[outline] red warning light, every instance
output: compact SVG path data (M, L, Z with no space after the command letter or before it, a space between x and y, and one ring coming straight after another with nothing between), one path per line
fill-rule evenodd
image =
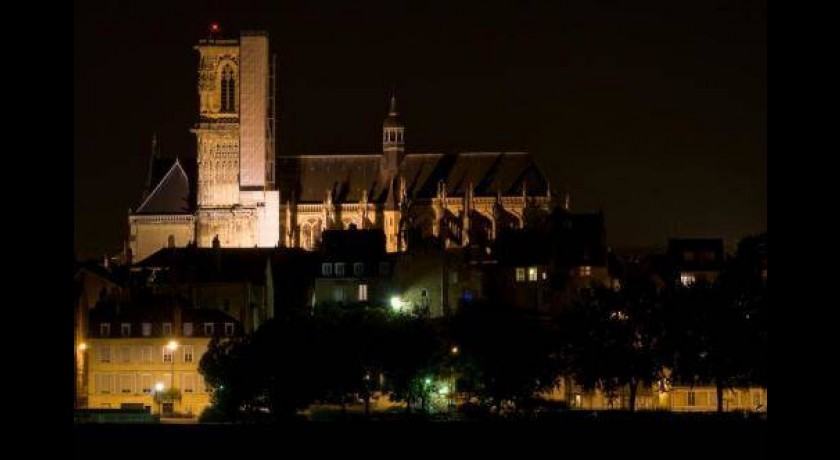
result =
M214 22L210 24L210 29L211 33L218 33L220 29L220 27L218 23L216 22Z

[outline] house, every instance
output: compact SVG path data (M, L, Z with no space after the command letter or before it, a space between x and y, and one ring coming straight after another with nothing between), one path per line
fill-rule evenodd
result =
M198 370L199 363L212 338L217 337L221 339L241 336L244 332L241 322L218 310L194 308L186 299L176 296L144 293L129 301L104 301L91 311L83 358L88 379L86 408L125 408L142 407L153 413L169 416L177 414L196 416L210 404L210 392Z
M388 306L393 293L391 282L393 266L393 257L386 252L385 233L380 229L366 229L362 230L352 227L348 230L327 230L323 232L321 244L317 256L314 277L314 290L311 303L314 309L333 305L341 306L360 305Z
M724 256L724 247L722 239L696 239L669 239L667 254L671 267L669 280L673 285L688 286L698 282L714 283L724 268L725 261Z
M153 254L136 267L151 270L150 285L154 292L176 294L182 296L199 308L216 309L235 318L244 325L246 333L252 332L269 319L273 318L279 309L302 309L306 307L312 291L312 279L311 274L315 259L314 255L298 249L276 248L197 248L193 246L184 248L164 248Z

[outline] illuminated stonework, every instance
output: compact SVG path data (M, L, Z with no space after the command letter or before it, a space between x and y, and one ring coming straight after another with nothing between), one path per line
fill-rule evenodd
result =
M293 155L275 157L274 122L274 79L265 32L244 32L237 40L205 39L193 48L201 55L198 71L199 119L192 131L197 139L197 178L193 184L182 170L154 193L155 206L142 206L130 215L131 247L136 262L164 247L192 244L210 248L216 239L222 247L297 247L313 250L319 247L321 234L326 229L380 228L385 232L387 252L406 251L411 236L439 238L447 248L488 243L504 228L522 228L548 214L553 200L548 182L527 152L465 152L454 154L405 152L405 129L393 94L383 128L382 151L365 154Z

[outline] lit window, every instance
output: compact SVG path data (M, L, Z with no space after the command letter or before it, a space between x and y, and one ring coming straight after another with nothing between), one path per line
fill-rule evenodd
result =
M147 364L152 362L152 351L151 347L147 346L141 348L141 363Z
M358 287L358 300L361 301L367 301L368 299L368 285L366 284L360 284Z
M151 334L151 323L142 323L142 335L145 337L149 337Z
M344 291L342 287L335 287L333 290L333 295L334 301L339 302L343 302L344 300Z
M354 272L354 276L360 277L363 276L364 272L364 264L359 262L355 263L353 268Z
M682 285L685 286L689 286L695 283L695 276L692 274L687 274L685 273L680 275L680 280Z
M226 322L224 326L225 330L225 335L228 336L233 336L235 332L235 327L234 323L230 322Z
M131 334L131 327L130 323L121 323L121 336L124 337L129 337Z
M752 396L753 403L753 407L756 408L761 405L761 394L757 392L754 392Z
M129 363L130 361L131 348L128 346L121 346L120 349L119 355L120 363Z
M210 336L214 335L214 323L210 322L206 322L208 323L204 323L204 335L206 336Z
M193 358L194 352L193 346L189 345L183 347L183 355L184 353L183 359L185 363L189 363L193 362Z
M696 404L696 393L693 391L689 391L687 397L687 402L688 406L695 406Z
M133 376L129 374L121 374L119 377L120 388L120 392L129 394L133 392Z
M450 283L455 284L459 283L458 282L459 274L457 270L452 270L454 271L450 272Z
M145 394L150 394L152 387L152 374L142 374L140 377L140 384L141 392Z
M100 336L103 337L109 337L110 335L110 324L108 323L100 323L99 332L100 330Z
M162 346L163 353L162 355L163 359L163 363L172 363L173 361L173 353L172 351L167 348L169 347L164 346L163 348Z
M328 263L323 263L322 266L322 276L331 276L332 274L332 264Z
M537 281L538 279L538 271L537 267L529 267L528 270L528 280L531 281Z
M171 336L172 334L172 324L170 323L163 323L162 328L164 337L165 336Z
M336 263L335 266L335 275L338 277L343 277L345 274L345 263Z
M516 281L520 282L525 281L525 269L520 267L521 268L516 268Z
M591 276L592 267L590 266L581 266L579 270L579 271L581 277Z
M195 393L195 374L184 374L183 379L183 389L184 393Z
M189 322L185 322L184 324L183 322L183 335L186 336L192 336L193 334L193 323Z
M107 345L98 347L98 361L101 363L111 363L111 347Z
M96 392L100 394L109 394L113 391L114 381L114 374L96 374L95 379Z

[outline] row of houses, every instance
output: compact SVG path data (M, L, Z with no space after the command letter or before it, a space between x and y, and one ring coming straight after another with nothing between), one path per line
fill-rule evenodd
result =
M210 403L210 393L198 370L198 363L212 337L231 337L250 333L279 312L297 309L315 315L320 309L382 306L400 314L434 317L451 315L465 302L489 299L545 317L557 313L572 300L578 289L600 285L615 288L633 277L648 277L664 288L715 279L727 263L721 239L670 240L667 251L639 254L614 252L606 246L603 213L574 214L558 207L545 226L500 232L492 245L452 248L408 235L409 250L398 253L387 253L384 233L377 229L324 230L316 251L287 248L163 248L136 265L107 270L95 265L78 265L76 272L77 299L75 331L77 406L95 408L143 406L156 413L198 414ZM700 396L715 389L671 388L664 392L640 393L640 407L691 410L715 409L714 400ZM583 392L570 384L556 391L551 398L566 400L572 408L622 408L622 402ZM731 409L766 407L766 390L748 388L746 394L727 397ZM766 284L766 239L753 246L756 280ZM182 389L177 398L166 393L172 387Z

